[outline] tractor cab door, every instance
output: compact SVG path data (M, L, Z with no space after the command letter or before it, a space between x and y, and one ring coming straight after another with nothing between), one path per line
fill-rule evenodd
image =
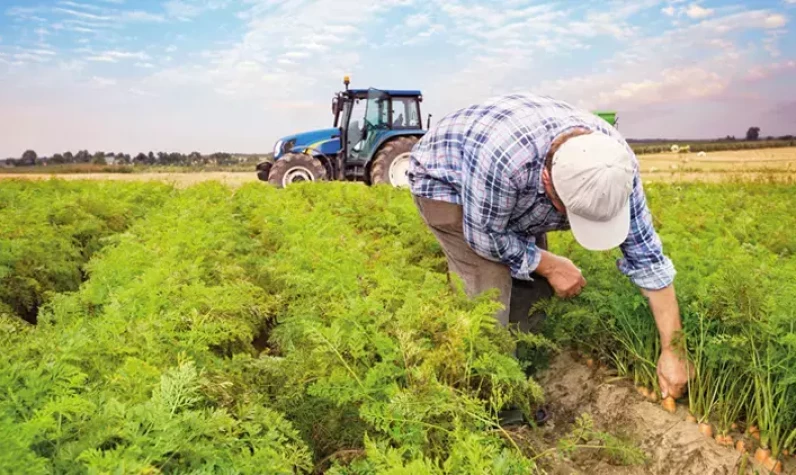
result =
M358 112L356 101L352 111L348 125L348 144L346 161L351 164L358 163L365 163L371 155L373 148L384 131L389 130L389 117L390 97L387 93L374 89L370 89L365 104L364 111Z

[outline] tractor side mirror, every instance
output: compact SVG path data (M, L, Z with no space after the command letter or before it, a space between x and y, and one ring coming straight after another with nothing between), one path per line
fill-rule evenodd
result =
M332 102L332 111L333 115L337 115L339 111L339 103L337 98L335 97Z

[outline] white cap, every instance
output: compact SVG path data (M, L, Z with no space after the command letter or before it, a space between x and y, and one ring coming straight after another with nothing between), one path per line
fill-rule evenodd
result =
M608 250L618 246L625 241L630 231L630 208L629 204L634 178L634 169L632 157L624 145L617 140L602 133L594 132L589 134L576 136L565 141L553 156L551 173L553 185L565 207L574 237L585 248L591 250Z

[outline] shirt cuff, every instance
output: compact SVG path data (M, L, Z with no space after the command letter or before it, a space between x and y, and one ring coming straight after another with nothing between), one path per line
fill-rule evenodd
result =
M541 260L541 254L540 250L535 243L530 243L528 246L521 265L519 269L511 268L511 274L513 278L521 280L534 281L533 277L531 275L537 268Z
M632 268L625 259L620 259L617 263L619 270L624 274L629 277L632 282L639 287L649 290L659 290L672 284L676 275L676 271L672 262L668 257L664 257L663 261L640 268Z

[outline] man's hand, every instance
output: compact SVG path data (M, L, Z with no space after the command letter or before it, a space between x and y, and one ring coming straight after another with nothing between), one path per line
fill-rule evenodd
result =
M570 260L553 254L547 251L542 251L542 257L538 266L536 272L545 277L548 281L558 297L563 298L572 297L578 295L586 284L586 282L579 268L574 265Z
M670 349L666 349L661 352L657 367L657 372L662 399L670 396L676 399L682 397L685 392L689 378L689 367L684 359L680 358L675 352ZM690 368L691 377L693 375L693 367Z
M659 333L662 351L657 366L657 372L662 399L670 396L676 399L682 396L687 388L687 381L695 375L693 366L688 365L686 360L677 354L674 341L676 335L682 331L682 326L674 286L672 285L659 290L650 290L642 289L642 294L648 298L650 305Z

